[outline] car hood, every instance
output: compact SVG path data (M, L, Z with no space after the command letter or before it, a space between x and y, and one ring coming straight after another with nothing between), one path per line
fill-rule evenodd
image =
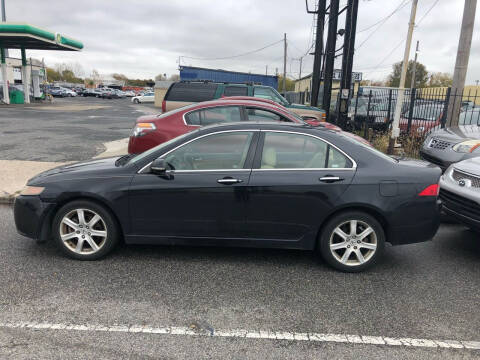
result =
M461 125L457 127L446 128L437 130L430 135L433 137L452 142L465 140L466 139L480 139L480 126L474 125Z
M300 109L316 111L321 112L325 112L324 110L311 106L299 104L295 104L293 103L288 106L287 107L287 108L291 108Z
M70 164L54 168L41 173L32 178L28 182L28 184L43 182L43 181L48 180L54 176L59 175L71 175L77 177L80 175L92 175L97 172L103 176L109 174L119 168L115 164L117 159L120 157L113 157L111 158L106 158Z
M476 157L459 162L454 165L455 168L461 171L475 175L480 175L480 157Z

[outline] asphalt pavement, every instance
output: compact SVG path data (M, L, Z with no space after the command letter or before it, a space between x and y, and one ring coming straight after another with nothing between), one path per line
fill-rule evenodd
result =
M0 205L0 344L0 358L63 358L258 359L394 359L467 359L480 358L480 289L480 236L459 225L443 224L433 242L386 248L385 257L371 270L358 274L335 272L310 252L280 250L122 245L107 258L93 262L74 261L64 257L52 243L40 244L16 234L11 207ZM279 340L262 337L246 338L235 335L235 329L293 334L310 333L333 334L337 337L370 340L365 344L332 340L307 342L299 336ZM393 346L389 343L375 344L378 338L385 339L422 339L459 341L472 347L455 349L425 346L429 342L407 341Z
M0 160L22 160L52 162L81 161L90 159L104 150L103 143L129 137L136 118L142 115L159 113L160 109L154 108L153 104L133 104L129 98L119 99L99 99L91 97L76 97L74 98L55 98L53 105L48 103L19 106L0 106Z

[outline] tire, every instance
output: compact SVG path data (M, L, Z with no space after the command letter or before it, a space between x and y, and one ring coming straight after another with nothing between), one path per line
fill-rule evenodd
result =
M133 99L135 100L133 101L135 104L139 104L141 102L137 99Z
M113 250L119 240L120 232L116 221L110 212L103 206L88 200L77 200L66 204L58 210L54 218L52 228L52 232L55 242L66 256L79 260L96 260L101 258ZM85 221L80 221L79 215L80 210L83 214ZM92 235L93 232L99 235ZM91 223L92 219L96 222Z
M318 248L323 258L328 264L337 269L346 272L360 272L374 265L378 259L382 256L385 245L385 233L380 223L372 216L366 213L359 211L350 211L338 214L328 221L319 235L319 244ZM369 233L362 238L362 232L368 230ZM352 225L356 224L356 230L352 232ZM333 245L338 245L332 248ZM345 254L349 251L348 255Z

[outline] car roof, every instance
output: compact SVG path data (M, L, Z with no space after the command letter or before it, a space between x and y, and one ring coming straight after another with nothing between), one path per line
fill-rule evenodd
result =
M204 126L200 128L200 131L211 132L219 131L246 130L257 130L255 129L264 130L273 130L294 131L298 131L303 129L307 130L314 129L318 129L308 124L285 122L267 121L253 122L249 122L241 121L239 122L235 122L215 124ZM326 131L330 131L329 129L322 127L317 130Z

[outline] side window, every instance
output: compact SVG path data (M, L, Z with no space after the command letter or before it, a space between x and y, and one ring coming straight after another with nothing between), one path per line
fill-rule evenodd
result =
M347 168L352 167L350 160L337 150L325 142L317 138L305 135L288 133L266 132L265 137L261 162L261 169L289 169L334 168Z
M173 84L165 96L165 100L170 101L198 102L204 101L213 100L217 89L218 85L213 83L199 83L181 82Z
M240 107L234 106L228 106L224 107L215 107L202 109L188 113L185 117L187 125L198 125L203 126L220 123L231 122L237 122L241 121L241 112Z
M275 97L274 99L273 93L269 88L261 87L255 87L254 90L254 97L255 97L272 100L275 101Z
M170 167L175 170L206 170L235 169L243 169L247 156L253 134L253 132L230 132L210 135L193 141L173 151L165 156L165 160Z
M255 108L247 108L248 120L251 121L282 121L289 122L289 120L282 116L276 113L267 110Z
M247 96L248 94L248 90L247 86L226 86L224 90L224 96Z

